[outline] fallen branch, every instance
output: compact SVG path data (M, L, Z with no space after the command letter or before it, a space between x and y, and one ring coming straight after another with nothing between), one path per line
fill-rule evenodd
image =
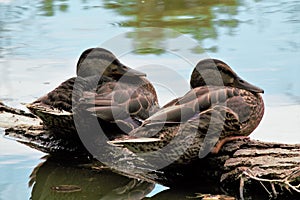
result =
M299 198L300 194L300 144L288 144L270 143L253 140L238 140L225 145L217 155L210 155L191 164L185 166L172 164L160 170L143 170L138 170L140 166L130 166L131 171L119 172L128 176L160 183L167 186L174 187L200 187L200 185L216 185L220 188L220 192L225 191L230 194L234 194L241 199L255 199L259 196L260 198L295 199ZM70 140L53 135L49 130L45 130L41 125L39 120L31 115L17 109L6 107L3 103L0 107L0 125L6 129L6 136L13 138L22 143L31 147L50 154L55 155L59 154L64 156L68 153L78 156L79 155L86 156L88 153L77 136ZM116 164L129 163L136 157L122 158L122 162L119 160L123 155L116 155ZM92 164L94 171L100 163L94 160ZM10 116L8 121L7 116Z

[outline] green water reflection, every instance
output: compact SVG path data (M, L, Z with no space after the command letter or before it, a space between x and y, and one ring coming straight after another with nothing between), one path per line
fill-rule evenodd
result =
M151 33L140 32L138 28L150 27L165 28L169 28L180 33L187 34L197 41L202 48L192 49L196 53L203 53L204 50L210 52L217 52L219 46L214 44L204 48L202 41L206 39L217 39L219 34L218 28L222 27L227 29L227 34L234 35L236 29L241 22L237 17L240 2L236 0L219 1L217 0L210 1L194 0L182 0L178 1L164 0L139 1L135 0L127 1L88 1L81 1L81 3L72 3L67 0L45 0L35 4L27 2L29 6L20 6L15 2L16 6L6 5L0 5L5 12L5 16L0 20L0 24L3 28L1 32L11 25L4 18L13 18L18 21L18 17L20 17L20 23L24 20L22 15L26 16L26 12L31 14L27 17L39 16L36 20L28 19L30 21L38 21L43 19L39 17L64 17L65 14L74 12L74 5L79 7L78 15L84 15L82 19L74 19L73 23L88 23L94 23L96 28L99 19L104 21L109 18L114 19L113 15L101 17L104 10L110 10L114 12L116 16L120 16L121 20L115 20L112 25L121 28L133 28L132 33L127 36L137 43L137 49L146 49L135 53L148 53L161 54L165 52L161 49L148 49L149 43L156 44L172 37L164 32L158 33L149 32ZM8 36L3 38L3 47L5 51L5 40L9 39L13 40L15 36ZM33 28L31 31L34 34L40 34L44 31ZM92 12L91 16L86 19L87 12ZM79 34L74 32L70 30L69 34ZM13 35L14 30L7 28ZM48 42L52 34L50 31ZM33 45L24 43L23 45ZM16 19L14 15L18 15ZM29 24L34 25L34 23Z
M46 0L42 1L40 6L39 7L42 12L41 11L41 15L48 16L52 16L56 14L54 13L59 11L62 12L67 12L69 7L67 0L60 0L56 1L50 0Z
M176 1L166 0L156 1L158 0L144 1L130 0L132 1L104 1L105 8L114 10L116 12L120 15L128 17L124 20L119 22L120 26L125 27L132 27L137 28L152 27L169 28L184 34L189 34L200 43L205 39L216 39L218 36L218 27L224 27L228 28L229 32L233 34L234 30L239 24L239 20L234 17L238 12L239 3L235 0L223 1L205 1L197 0L193 1L185 0ZM170 35L159 33L153 33L152 31L151 37L147 38L147 34L136 29L133 34L129 35L134 39L139 41L139 49L149 46L149 42L159 43L159 42L170 38ZM204 50L213 51L217 51L217 45ZM224 18L220 19L217 18L218 15L224 15ZM155 34L155 40L153 40L153 34ZM200 53L203 53L202 48Z

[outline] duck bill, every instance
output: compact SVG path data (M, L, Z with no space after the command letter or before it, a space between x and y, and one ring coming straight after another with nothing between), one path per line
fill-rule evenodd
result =
M258 87L253 85L242 79L238 77L234 84L234 86L238 88L247 90L251 92L258 93L264 93L264 90Z

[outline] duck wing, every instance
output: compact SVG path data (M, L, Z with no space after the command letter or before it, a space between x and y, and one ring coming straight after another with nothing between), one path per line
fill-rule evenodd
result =
M176 137L176 141L185 141L186 144L172 144L174 147L182 145L180 148L185 145L195 146L191 148L199 149L196 151L206 156L219 140L221 138L225 137L225 134L234 133L238 132L240 128L238 117L231 109L223 106L217 105L209 109L196 115L180 125L179 124L175 124L168 126L161 126L158 124L153 124L150 126L142 126L135 129L128 134L130 135L107 142L110 144L117 146L123 146L136 153L143 153L147 151L156 151L167 145ZM198 156L197 152L194 157ZM184 148L189 149L189 146ZM194 140L195 137L199 139Z
M158 105L156 101L156 95L145 89L141 87L137 87L130 85L118 82L110 82L104 85L103 85L97 89L96 93L85 93L84 98L84 104L88 105L87 111L93 112L100 118L104 120L113 122L113 121L122 119L131 118L145 119L150 116L151 113L158 109Z
M182 129L184 133L183 134L189 135L190 134L196 131L196 126L198 129L198 142L191 143L194 149L197 149L199 159L205 157L215 146L219 141L226 137L230 137L234 135L238 135L242 127L238 115L234 111L229 108L225 106L216 105L205 111L200 113L198 116L191 119L185 123ZM186 139L184 140L188 142L188 135Z
M28 109L35 114L35 112L37 109L50 111L51 110L59 112L72 112L72 106L77 104L77 103L82 96L85 91L90 91L94 89L97 85L112 79L106 77L92 76L86 78L78 77L74 77L67 80L62 83L56 88L50 92L33 102L34 103L27 104Z
M43 124L49 128L60 129L68 129L66 125L67 124L69 125L73 123L74 108L76 108L78 103L84 92L84 91L93 90L98 83L101 84L109 78L105 77L101 78L97 76L84 78L80 77L74 77L67 80L62 83L56 88L52 91L45 95L41 97L32 103L26 105L30 112L34 114L40 118L43 122Z
M181 123L186 121L201 112L205 111L215 105L222 105L226 106L227 102L232 98L239 95L238 90L234 88L224 87L199 87L189 91L189 92L182 97L174 100L167 104L160 110L148 118L144 121L143 125L148 125L160 123Z
M53 110L57 109L59 111L65 111L70 112L72 107L72 92L74 83L76 78L75 77L69 79L62 83L56 88L52 91L38 99L32 103L27 105L27 107L34 115L36 111L38 109L44 110L43 109Z

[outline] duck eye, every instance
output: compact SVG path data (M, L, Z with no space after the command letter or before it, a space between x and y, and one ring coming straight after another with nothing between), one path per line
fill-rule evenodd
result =
M240 83L244 83L244 80L240 79L239 81Z

